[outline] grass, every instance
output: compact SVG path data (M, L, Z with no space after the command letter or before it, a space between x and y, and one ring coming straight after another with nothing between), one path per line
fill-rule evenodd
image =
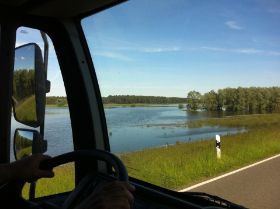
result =
M31 96L20 103L18 104L17 105L15 109L16 114L16 118L20 121L23 121L27 123L33 123L37 120L36 111L36 107L35 96Z
M248 128L251 130L258 127L265 127L277 124L280 124L280 115L279 113L275 113L273 114L260 114L246 115L228 116L221 118L212 118L201 120L191 121L186 124L188 127L193 128L198 128L207 125L213 126L217 125L227 127L243 127Z
M74 189L75 176L74 171L74 163L70 163L54 168L55 177L53 178L43 178L39 180L38 181L36 187L36 197L48 196L49 195L56 194L64 192L71 191ZM22 191L22 194L24 198L28 199L29 197L29 189L30 185L28 182L24 187Z
M163 187L177 190L194 184L213 177L236 169L273 155L280 153L280 114L266 114L264 115L235 116L218 119L210 119L192 122L186 125L190 127L199 127L205 125L219 125L231 127L245 127L247 132L230 135L222 137L221 147L222 145L222 159L216 159L215 140L199 141L188 143L178 143L167 148L158 148L148 149L131 153L126 153L119 155L125 163L131 176Z
M16 157L17 159L21 159L25 157L30 156L32 153L32 144L30 147L22 148L21 150L17 150L16 153Z
M47 104L46 107L52 108L56 107L63 108L65 108L69 106L66 104L62 105L54 104Z

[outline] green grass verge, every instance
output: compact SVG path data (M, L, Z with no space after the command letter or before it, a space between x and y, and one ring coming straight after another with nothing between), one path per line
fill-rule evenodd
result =
M37 120L36 111L36 107L35 96L31 96L20 103L18 104L17 105L15 109L17 119L21 121L24 121L28 123L33 123Z
M199 127L203 125L219 125L231 127L246 127L247 132L222 137L221 141L222 159L216 159L215 140L199 141L188 143L182 143L166 148L153 148L131 153L126 153L119 155L127 166L130 176L164 187L177 190L216 176L236 169L273 155L280 153L280 114L266 114L264 115L258 115L236 116L217 119L210 119L193 122L186 124L191 127Z

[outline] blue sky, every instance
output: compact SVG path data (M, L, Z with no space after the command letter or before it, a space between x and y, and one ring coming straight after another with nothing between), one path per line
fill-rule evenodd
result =
M52 42L48 37L49 47L49 56L48 69L47 76L49 81L50 79L51 83L51 89L47 96L66 96L64 84L62 78L59 65L57 59ZM39 45L43 54L44 46L43 40L39 31L34 29L24 27L20 27L17 31L16 43L16 47L29 43L35 43ZM23 55L19 57L23 57L26 55ZM17 66L14 67L17 68Z
M18 48L15 52L15 61L14 66L15 70L30 69L34 69L35 65L34 58L35 60L35 55L34 51L35 51L33 46L28 46L26 47Z
M197 90L203 93L210 90L228 87L273 86L280 86L279 80L280 76L280 0L213 0L209 1L195 0L131 0L127 2L83 20L82 23L93 59L102 93L102 96L127 94L132 95L175 96L186 97L188 91ZM65 95L63 84L52 45L51 47L48 76L52 83L52 88L49 95ZM27 34L21 33L17 43L23 43L26 35L33 37L42 44L41 36L35 35L32 31Z
M280 68L280 30L279 26L280 18L280 1L237 0L233 1L227 0L213 0L209 1L191 0L132 0L109 10L88 18L82 22L90 47L103 95L125 94L171 96L186 97L187 92L194 89L203 92L226 87L271 86L279 86Z

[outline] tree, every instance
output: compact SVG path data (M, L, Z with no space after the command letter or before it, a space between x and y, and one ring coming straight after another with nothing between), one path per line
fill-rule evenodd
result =
M212 90L209 92L204 94L203 97L203 108L207 110L208 111L218 111L220 109L219 105L219 101L218 94L213 90Z
M196 111L201 108L201 94L199 92L195 91L190 91L189 93L188 91L187 100L187 107L189 110Z

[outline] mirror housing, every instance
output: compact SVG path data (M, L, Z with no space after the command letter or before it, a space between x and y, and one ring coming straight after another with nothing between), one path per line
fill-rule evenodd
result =
M47 89L46 73L44 69L44 66L41 49L37 44L33 43L29 43L16 48L15 53L14 78L13 76L13 111L15 119L19 122L26 125L33 127L37 127L43 124L44 120L45 104L45 100Z
M47 141L42 138L39 132L35 130L25 129L16 129L14 135L14 140L13 145L14 155L16 160L19 160L37 153L42 153L46 152L47 148Z

